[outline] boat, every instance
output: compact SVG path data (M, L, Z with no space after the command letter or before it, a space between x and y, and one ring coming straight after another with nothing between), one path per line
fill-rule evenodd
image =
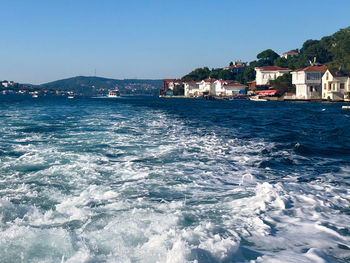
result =
M38 92L36 91L28 93L33 96L31 97L33 98L38 98L39 96L38 97Z
M350 110L350 106L342 106L342 110Z
M68 92L68 99L72 99L76 96L74 96L74 92Z
M261 98L258 96L253 96L249 98L249 100L256 101L269 101L267 99Z
M119 90L115 89L117 90L109 90L107 97L110 98L115 98L120 97L120 95Z

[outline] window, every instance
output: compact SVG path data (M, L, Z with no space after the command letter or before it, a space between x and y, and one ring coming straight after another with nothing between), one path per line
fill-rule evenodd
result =
M343 83L340 84L340 89L344 89L345 88L345 84Z
M307 80L319 80L321 78L320 73L307 73Z
M332 85L333 84L329 83L328 90L331 91Z
M310 93L311 92L313 91L313 87L311 85L309 88Z
M329 73L327 71L326 76L326 80L330 79L329 78Z
M324 90L328 89L327 88L327 84L325 82L324 86Z

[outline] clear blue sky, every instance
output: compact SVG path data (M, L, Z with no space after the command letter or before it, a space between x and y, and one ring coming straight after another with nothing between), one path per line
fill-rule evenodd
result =
M117 78L163 78L180 77L197 67L207 66L211 68L225 66L232 60L252 61L258 53L269 47L279 53L300 47L306 39L319 39L323 36L331 34L350 25L350 0L327 1L319 0L200 0L134 0L127 1L111 0L0 0L0 79L6 79L24 83L33 83L37 84L78 75L94 75L95 68L98 76Z

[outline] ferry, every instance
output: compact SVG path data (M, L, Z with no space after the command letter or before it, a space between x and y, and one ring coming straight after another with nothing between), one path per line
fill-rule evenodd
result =
M107 96L109 98L115 98L120 97L120 95L119 90L115 89L117 90L109 90L109 92Z

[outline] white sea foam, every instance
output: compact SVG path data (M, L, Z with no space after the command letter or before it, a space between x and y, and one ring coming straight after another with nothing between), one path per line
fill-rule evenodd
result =
M216 132L206 132L205 128L193 128L182 120L161 111L144 109L143 115L131 114L127 118L121 113L83 119L63 136L24 135L11 146L13 151L22 152L21 156L0 158L0 181L6 183L6 187L0 189L0 252L0 261L85 262L229 262L254 260L258 262L327 262L337 255L341 258L350 257L347 249L350 245L349 234L350 217L345 213L341 213L335 207L347 208L350 198L349 190L325 181L298 183L295 174L286 174L283 179L276 180L277 176L268 168L260 167L261 163L280 157L295 159L292 152L282 151L273 152L274 144L260 139L242 140L235 137L236 129L230 128L230 138L220 137ZM338 176L346 177L349 167L343 167ZM262 180L256 175L271 176L271 180ZM260 154L262 150L271 151L269 155ZM336 175L329 175L329 180Z

